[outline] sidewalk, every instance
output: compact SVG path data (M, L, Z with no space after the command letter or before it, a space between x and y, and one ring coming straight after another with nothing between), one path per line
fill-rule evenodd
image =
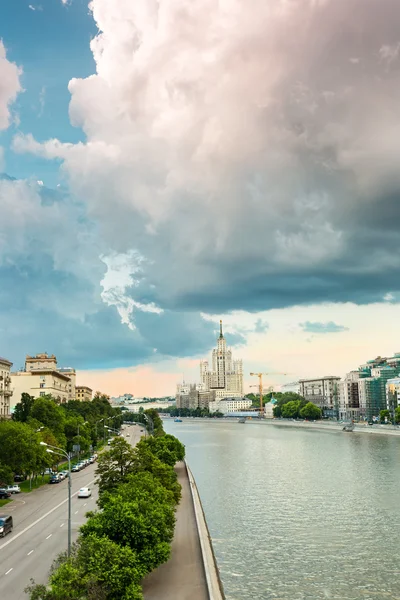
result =
M209 600L195 516L187 472L184 463L178 463L176 467L179 482L182 486L182 498L176 513L177 519L172 547L171 557L168 562L159 567L144 579L143 588L145 600Z

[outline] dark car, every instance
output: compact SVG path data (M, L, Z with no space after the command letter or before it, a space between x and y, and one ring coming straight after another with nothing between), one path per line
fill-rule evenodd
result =
M58 474L56 474L51 476L49 482L50 484L59 483L61 480Z
M0 491L0 499L7 499L11 497L11 493L6 490L7 489L1 488Z
M26 478L22 475L16 474L14 476L14 481L17 482L23 482L25 479Z

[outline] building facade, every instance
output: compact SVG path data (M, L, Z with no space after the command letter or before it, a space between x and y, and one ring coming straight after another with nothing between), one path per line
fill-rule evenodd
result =
M339 389L340 377L334 376L326 376L320 378L299 380L300 391L299 393L309 402L311 402L318 406L323 411L324 415L333 417L337 416L339 409Z
M20 402L22 393L27 393L35 398L50 395L58 402L63 403L67 402L70 398L69 385L70 387L70 378L66 375L54 370L48 369L36 369L38 370L28 372L20 371L11 374L11 383L13 390L13 399L11 409Z
M64 367L62 368L56 369L61 373L69 377L70 381L68 385L68 399L71 400L75 400L76 398L76 370L70 367Z
M75 398L77 401L91 401L92 399L93 394L93 390L90 388L86 386L76 386L75 391L76 395Z
M4 358L0 357L0 419L9 419L11 414L11 398L13 394L11 383L11 378L10 374L11 368L13 363Z
M225 398L225 399L217 401L210 402L209 407L210 414L218 411L225 415L227 414L234 413L238 411L242 411L250 408L252 404L251 400L247 398Z
M362 408L360 402L360 388L359 383L361 372L355 370L346 374L346 375L339 385L339 418L342 420L353 420L357 421L361 418L365 416L365 409Z
M222 321L220 321L220 332L217 342L217 347L212 350L211 370L207 360L200 361L200 383L194 384L189 384L185 383L177 385L176 400L177 408L207 408L211 402L218 402L226 398L236 398L241 399L243 396L243 369L242 360L234 360L232 356L232 351L227 348L226 341L222 329Z

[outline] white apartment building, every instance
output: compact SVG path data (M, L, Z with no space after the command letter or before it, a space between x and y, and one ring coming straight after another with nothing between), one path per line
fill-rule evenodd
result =
M22 393L27 393L35 398L50 395L57 401L61 403L67 402L70 398L69 394L70 378L56 370L46 369L38 370L29 372L20 371L20 372L11 373L11 383L13 390L13 399L11 408L14 408L16 404L20 402Z
M57 369L57 371L69 377L70 381L68 385L68 399L71 400L75 400L76 398L76 370L70 367L65 367ZM91 388L86 388L91 392L92 394L92 390L89 389ZM91 401L92 397L90 397Z
M234 413L235 412L245 410L250 408L252 404L251 400L247 398L226 398L219 401L214 401L209 403L209 410L211 414L218 411L224 414Z
M93 390L87 386L76 386L75 391L76 392L75 399L78 401L91 401L93 396Z
M396 408L400 405L400 378L391 378L386 383L386 401L387 409L392 412Z
M0 418L10 418L10 401L13 394L11 387L11 382L10 371L13 363L12 363L4 358L0 357Z

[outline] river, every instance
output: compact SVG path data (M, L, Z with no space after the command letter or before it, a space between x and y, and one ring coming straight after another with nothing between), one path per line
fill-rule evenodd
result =
M185 444L188 463L195 477L202 501L225 591L227 600L275 600L320 599L356 600L400 599L400 551L399 528L400 481L399 477L400 439L389 436L373 436L362 434L300 429L256 423L184 420L181 424L166 419L164 426L166 431L175 435Z

